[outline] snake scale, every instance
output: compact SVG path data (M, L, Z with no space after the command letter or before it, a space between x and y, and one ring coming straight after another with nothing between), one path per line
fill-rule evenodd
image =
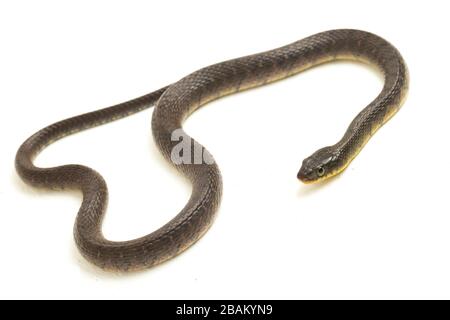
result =
M406 95L408 87L408 70L401 55L390 43L374 34L357 30L339 29L322 32L276 49L215 64L196 71L169 86L127 102L57 122L35 133L20 146L16 156L16 170L24 181L34 186L56 189L73 188L81 190L83 198L74 227L74 237L81 254L89 261L106 270L125 271L149 268L173 257L192 245L207 231L215 216L221 199L222 187L221 175L218 166L205 148L192 138L192 150L202 150L210 161L175 163L172 159L172 151L179 142L173 140L172 133L178 131L190 138L182 129L183 121L201 106L217 98L282 79L323 63L342 59L362 61L377 67L384 76L384 85L379 95L354 118L342 138L335 144L320 149L304 160L298 175L299 179L306 183L316 182L333 176L344 170L378 128L398 111ZM70 134L115 120L148 108L155 105L151 123L154 140L165 158L183 175L187 177L192 185L192 192L188 203L172 220L154 232L134 240L119 242L109 241L103 237L101 227L107 204L107 186L100 174L90 168L80 165L65 165L48 168L35 167L33 161L40 151L49 144Z

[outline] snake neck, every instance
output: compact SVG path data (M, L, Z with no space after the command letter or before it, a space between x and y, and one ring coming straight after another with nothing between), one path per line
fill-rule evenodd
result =
M403 104L407 95L409 85L409 75L406 66L399 56L398 61L394 61L397 65L397 72L391 72L385 75L385 84L383 89L373 102L372 102L357 115L349 126L341 140L333 146L334 152L339 164L335 174L342 172L359 153L374 134L397 113Z

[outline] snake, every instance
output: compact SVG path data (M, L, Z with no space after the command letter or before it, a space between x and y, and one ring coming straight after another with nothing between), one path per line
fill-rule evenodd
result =
M107 271L125 272L150 268L176 256L191 246L204 235L213 222L219 207L222 194L222 178L218 165L206 148L183 129L183 123L190 115L202 106L221 97L274 82L291 76L318 65L337 60L351 60L374 66L381 72L385 83L376 97L356 115L339 141L333 145L321 148L303 161L297 177L305 183L315 183L337 175L346 168L376 131L399 110L407 95L409 79L407 67L399 51L386 40L370 32L351 29L337 29L318 33L281 47L267 51L221 62L198 70L165 87L135 99L105 108L66 119L50 125L30 136L18 149L15 160L15 166L19 176L28 184L37 187L51 189L76 189L82 192L82 201L73 229L75 242L82 256L91 263ZM162 155L180 174L188 179L192 187L189 199L184 207L174 218L158 229L142 237L125 241L110 241L102 235L102 221L106 211L108 195L106 182L98 172L84 165L70 164L45 168L35 166L33 162L37 156L46 146L68 135L137 113L154 105L151 123L153 139ZM179 150L181 142L189 142L183 150ZM247 126L257 118L256 113Z

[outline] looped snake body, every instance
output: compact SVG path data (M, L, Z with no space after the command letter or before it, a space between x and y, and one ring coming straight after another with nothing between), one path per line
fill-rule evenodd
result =
M222 185L220 172L216 162L186 163L176 164L171 161L171 151L178 142L171 139L172 132L182 129L183 121L199 107L214 99L285 78L322 63L340 59L362 60L378 67L384 75L384 86L378 96L354 118L341 140L334 145L320 149L304 161L297 178L305 182L315 182L337 174L347 166L377 129L398 111L406 94L408 86L408 75L406 66L399 52L389 43L376 35L363 31L342 29L322 32L285 46L265 52L235 59L212 65L194 72L171 85L136 99L110 107L57 122L35 133L22 144L16 155L16 169L23 180L32 185L49 188L74 188L82 190L83 200L73 229L77 246L84 257L99 267L110 270L127 271L151 267L175 256L196 242L207 230L213 221L220 202ZM141 238L122 242L109 241L102 236L101 226L107 203L107 186L100 174L90 168L79 165L65 165L49 168L34 167L33 160L42 149L54 141L70 134L124 117L148 108L155 104L152 121L153 137L165 158L190 180L192 187L192 194L187 204L173 219L159 229ZM209 155L199 143L194 140L194 149L199 148Z

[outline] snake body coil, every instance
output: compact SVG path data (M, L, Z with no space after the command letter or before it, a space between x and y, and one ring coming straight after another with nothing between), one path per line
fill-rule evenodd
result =
M32 185L49 188L76 188L82 191L83 199L74 228L76 244L85 258L104 269L126 271L151 267L175 256L190 246L204 234L212 222L220 202L222 185L220 173L215 161L203 161L192 163L174 163L171 154L178 141L173 141L172 134L176 130L189 137L182 129L183 121L199 107L214 99L285 78L322 63L340 59L347 59L363 61L377 66L384 75L385 82L381 93L354 118L341 140L334 145L322 148L303 161L298 178L307 183L321 180L337 174L347 166L377 129L385 123L400 107L408 88L407 68L399 52L389 43L376 35L362 31L342 29L323 32L273 50L227 61L201 69L171 85L139 98L114 106L61 121L40 130L25 141L16 154L16 169L23 180ZM159 229L143 237L129 241L117 242L106 240L102 235L101 226L107 203L107 186L100 174L90 168L79 165L66 165L49 168L39 168L33 165L33 160L45 146L67 135L111 121L145 109L156 104L152 120L152 130L154 138L164 157L192 182L192 194L186 206L169 222ZM193 139L193 149L200 150L211 159L211 155L197 142Z

